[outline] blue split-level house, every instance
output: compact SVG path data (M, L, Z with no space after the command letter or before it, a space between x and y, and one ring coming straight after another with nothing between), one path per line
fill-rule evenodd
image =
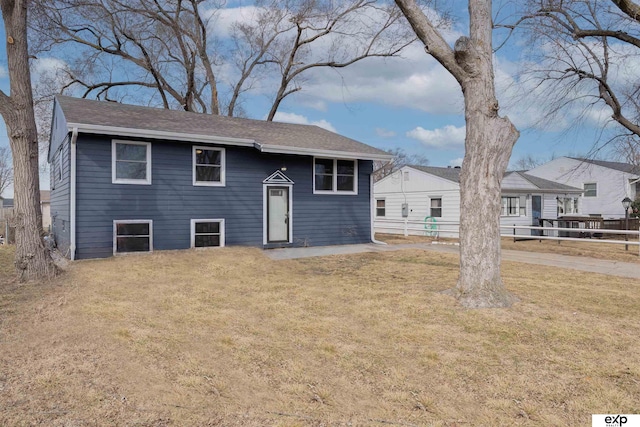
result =
M391 159L386 152L315 126L259 121L58 96L55 100L48 162L51 166L51 205L52 231L58 248L71 259L99 258L122 253L232 245L245 245L265 248L363 243L372 241L372 161Z

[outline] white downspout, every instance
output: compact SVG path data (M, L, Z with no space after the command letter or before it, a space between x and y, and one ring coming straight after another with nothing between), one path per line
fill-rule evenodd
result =
M70 145L71 156L70 161L70 259L75 261L76 249L76 144L78 133L78 127L73 127Z
M375 232L374 228L375 216L375 208L376 210L374 195L374 173L378 171L373 171L370 175L370 234L371 242L377 244L386 245L386 242L379 241L375 239Z

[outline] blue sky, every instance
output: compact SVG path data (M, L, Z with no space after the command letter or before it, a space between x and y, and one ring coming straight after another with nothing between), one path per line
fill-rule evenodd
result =
M403 148L408 154L419 154L429 159L429 165L436 166L459 165L464 154L464 123L461 92L457 84L444 69L426 54L420 44L407 48L401 58L365 60L348 68L339 70L323 69L311 74L302 91L286 99L280 108L277 120L317 124L344 135L382 149ZM521 136L513 151L512 162L528 154L538 158L586 154L600 138L603 122L601 111L591 112L578 127L572 125L580 113L580 108L566 109L551 122L539 123L547 107L542 99L517 74L528 64L522 47L515 38L511 44L496 53L496 79L502 115L509 115L521 132ZM244 107L250 117L262 120L268 112L270 104L266 94L257 93L245 101ZM452 43L459 35L465 33L465 8L458 8L458 21L446 38ZM0 46L0 87L8 92L8 79L6 73L6 55L3 42ZM233 8L219 19L239 19L241 9ZM0 146L9 145L3 122L0 126ZM42 173L41 185L44 190L49 187L48 174Z

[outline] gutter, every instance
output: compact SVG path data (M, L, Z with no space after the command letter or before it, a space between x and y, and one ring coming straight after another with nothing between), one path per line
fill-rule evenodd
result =
M70 259L75 261L76 249L76 145L78 134L78 127L73 127L70 145L70 150L71 154L70 163L70 250Z
M171 132L152 130L111 126L72 123L68 123L69 130L75 129L80 132L91 134L101 134L106 135L136 137L148 139L164 139L182 141L206 143L216 143L229 145L254 147L255 141L251 139L213 136L185 133Z
M309 155L323 156L341 159L384 161L389 161L394 157L387 154L376 154L357 152L348 152L336 150L327 150L308 148L281 146L275 145L259 144L259 151L267 153L286 154Z
M375 212L376 206L375 208L374 187L374 175L377 171L382 169L382 167L371 172L370 177L370 238L372 243L382 245L387 245L386 242L379 241L375 239L375 229L374 225L375 219Z
M253 139L226 137L211 135L206 135L142 129L100 125L73 123L67 123L69 131L75 129L79 132L90 134L98 134L125 137L132 137L148 139L161 139L201 143L210 143L234 146L251 147L265 153L326 156L336 158L360 160L369 160L388 161L393 158L387 154L374 154L358 152L348 152L336 150L330 150L262 144Z

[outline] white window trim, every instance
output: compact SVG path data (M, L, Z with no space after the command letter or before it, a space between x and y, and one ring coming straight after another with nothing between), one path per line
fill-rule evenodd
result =
M584 189L583 197L591 198L595 198L598 197L598 187L597 182L587 182L583 183L583 191ZM596 195L594 196L587 196L586 193L586 185L593 185L591 184L595 185L595 189Z
M130 141L113 139L112 142L112 184L128 184L147 185L151 185L152 181L151 174L152 169L151 164L152 155L151 154L151 143L149 142ZM142 145L146 146L146 179L116 179L116 144L138 145Z
M441 196L432 196L434 197L429 197L429 216L433 218L443 218L443 197ZM435 199L439 199L440 201L440 206L439 208L441 213L439 217L434 217L436 216L431 215L433 207L431 205L432 200L434 200Z
M358 160L356 159L339 158L321 157L314 157L313 160L312 170L313 186L313 194L320 194L343 195L358 195ZM332 180L333 178L332 186L333 190L316 190L316 185L315 178L316 174L315 169L316 159L333 160L333 173ZM354 190L352 191L337 190L337 164L338 160L350 161L354 162Z
M61 183L62 182L63 174L63 152L62 148L59 150L57 162L58 164L58 170L56 174L55 172L55 177L56 185Z
M226 152L225 148L220 147L202 146L192 146L192 174L193 186L205 186L222 187L226 186ZM221 163L220 180L219 182L211 181L196 181L196 149L209 150L215 150L221 152Z
M520 197L518 196L501 196L501 217L520 217ZM503 199L508 199L510 198L515 198L516 200L515 214L509 214L508 211L508 207L507 205L505 210L505 205L502 203Z
M375 198L375 217L378 218L384 218L386 217L386 198ZM378 209L380 209L377 205L378 200L379 201L383 201L385 206L381 209L383 209L385 210L385 215L380 216L379 214L378 216Z
M225 246L225 219L191 219L191 240L190 247L194 249L202 250L207 249L214 249ZM196 223L200 223L201 222L216 222L220 223L220 246L198 247L196 249L195 242L195 227Z
M114 256L123 256L136 254L149 253L153 252L153 220L113 220L113 252ZM140 251L130 252L117 252L117 224L149 224L149 251L145 252Z

